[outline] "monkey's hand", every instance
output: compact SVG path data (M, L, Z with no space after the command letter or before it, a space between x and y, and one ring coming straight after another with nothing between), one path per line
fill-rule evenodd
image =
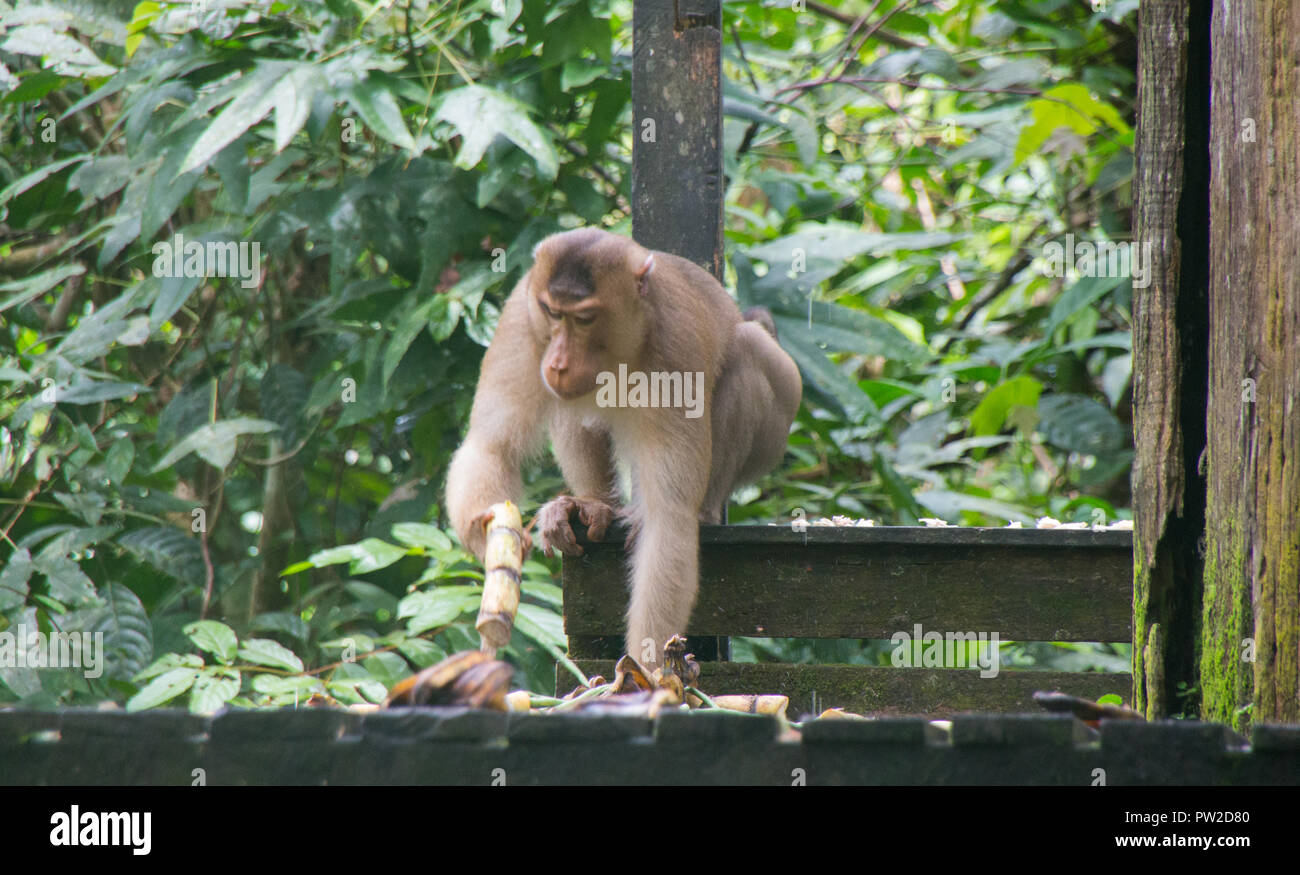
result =
M547 556L551 556L556 548L565 556L581 556L584 550L577 542L571 523L572 516L576 511L579 521L588 528L588 537L594 541L601 541L616 512L612 506L598 499L561 496L542 506L537 515L536 524L541 546Z
M493 513L490 508L472 518L470 523L471 531L476 536L477 548L466 546L477 556L482 557L485 549L487 529L493 518ZM530 532L526 529L520 533L523 537L522 546L522 555L526 558L533 546L533 542Z

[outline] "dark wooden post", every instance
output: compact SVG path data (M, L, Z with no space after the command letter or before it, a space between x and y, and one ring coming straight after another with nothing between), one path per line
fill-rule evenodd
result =
M1133 651L1134 707L1154 719L1197 703L1177 701L1178 689L1198 686L1195 659L1200 608L1206 503L1204 476L1197 466L1206 445L1205 417L1208 308L1206 293L1208 265L1209 0L1150 0L1143 4L1139 36L1139 83L1134 222L1134 240L1151 247L1150 284L1133 292L1133 421L1136 456L1132 473L1135 522L1134 634Z
M644 246L685 257L711 272L720 282L724 278L721 63L721 0L636 0L634 7L632 92L634 132L632 174L633 237ZM700 659L726 658L729 649L725 638L698 638L689 642Z
M723 208L720 0L635 0L632 89L634 136L632 175L633 237L644 246L688 258L711 272L721 281L723 274Z

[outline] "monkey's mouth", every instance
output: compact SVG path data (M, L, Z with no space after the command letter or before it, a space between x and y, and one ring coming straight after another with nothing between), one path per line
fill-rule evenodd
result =
M567 401L577 400L593 392L596 387L596 379L586 379L570 377L559 377L553 372L544 372L543 377L543 382L548 391L557 398Z

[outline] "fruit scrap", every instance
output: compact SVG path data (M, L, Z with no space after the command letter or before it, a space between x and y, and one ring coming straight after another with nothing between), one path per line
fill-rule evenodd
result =
M1050 713L1069 713L1095 728L1101 719L1144 720L1139 712L1122 705L1101 704L1087 699L1072 696L1058 692L1044 692L1040 691L1033 694L1033 700Z
M789 702L788 697L783 695L724 695L711 697L714 704L724 709L754 714L767 714L785 718Z
M383 707L410 705L455 705L506 711L506 695L514 669L507 663L495 660L489 654L479 651L461 651L394 685Z

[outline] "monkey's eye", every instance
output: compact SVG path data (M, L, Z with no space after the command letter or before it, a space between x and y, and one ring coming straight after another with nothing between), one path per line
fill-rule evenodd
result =
M544 303L538 301L539 306L546 318L553 321L557 318L556 314Z
M588 314L584 315L574 315L575 324L584 326L592 324L596 318L594 314Z

